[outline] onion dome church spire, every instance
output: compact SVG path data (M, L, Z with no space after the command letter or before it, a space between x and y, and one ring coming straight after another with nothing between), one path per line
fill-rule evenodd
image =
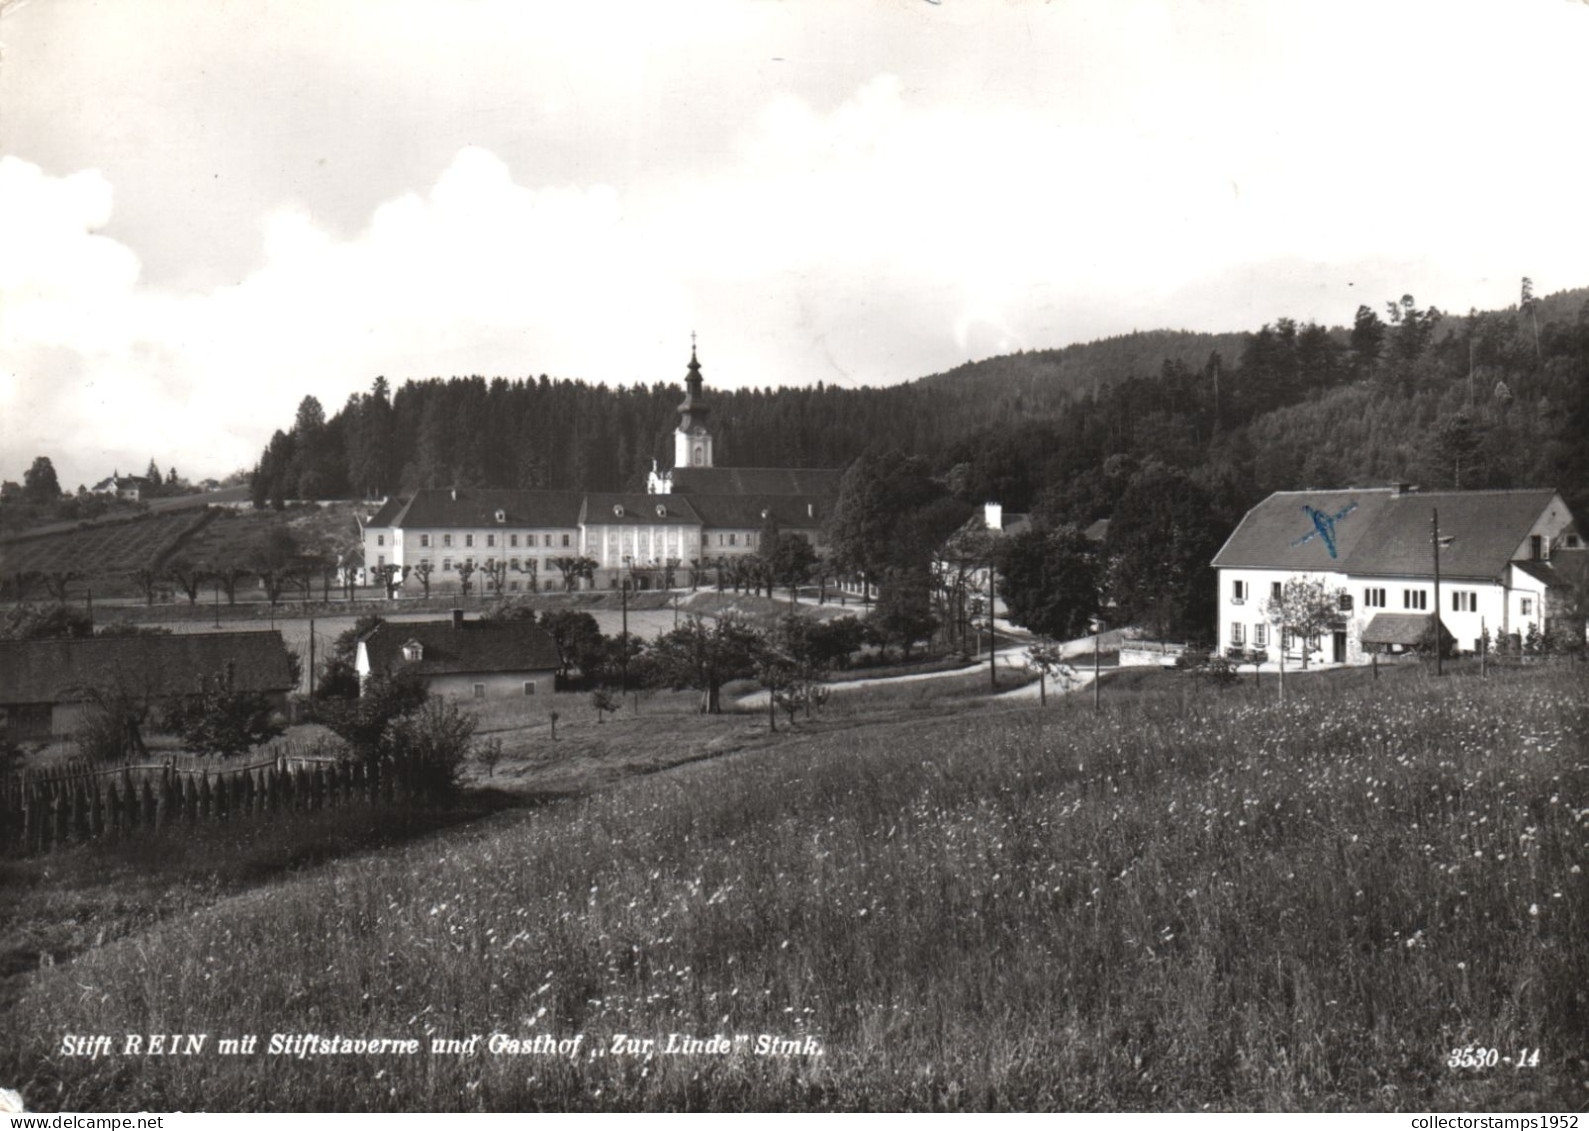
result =
M713 467L712 450L712 438L707 425L709 409L704 400L703 380L695 346L695 336L692 331L692 349L685 382L686 394L679 406L680 422L675 432L675 467Z

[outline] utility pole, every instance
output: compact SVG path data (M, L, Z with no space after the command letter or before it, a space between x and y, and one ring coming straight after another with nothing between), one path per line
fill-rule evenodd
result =
M629 581L629 571L626 558L624 575L621 580L621 608L622 616L621 639L621 650L620 655L623 690L627 691L629 687L628 666L629 653L627 619L627 596Z
M989 599L988 618L990 641L990 686L993 691L997 692L997 671L995 608L996 582L996 569L990 559L989 568Z
M1095 712L1101 709L1100 657L1102 622L1098 619L1094 619L1092 626L1094 631L1093 704Z
M1443 676L1443 650L1442 629L1440 613L1440 540L1438 518L1438 508L1433 508L1432 513L1432 533L1434 578L1433 601L1433 621L1434 643L1436 654L1436 676Z
M315 674L316 644L315 623L314 618L310 618L309 625L310 630L309 647L308 682L309 697L313 698L315 690Z

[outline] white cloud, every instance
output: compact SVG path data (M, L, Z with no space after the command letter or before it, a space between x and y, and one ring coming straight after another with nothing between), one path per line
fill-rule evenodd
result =
M996 351L1049 346L1158 325L1238 329L1284 314L1338 321L1404 290L1446 306L1508 302L1522 273L1550 288L1582 284L1589 229L1575 222L1584 181L1582 148L1549 117L1585 84L1565 63L1583 35L1539 36L1539 21L1495 28L1490 56L1479 39L1395 10L1368 31L1368 9L1281 17L1264 4L1240 11L1142 3L1147 21L1088 38L1085 20L1027 12L1033 42L1007 38L979 65L944 55L949 92L923 84L921 58L877 66L836 101L792 84L720 92L743 105L680 109L667 137L688 144L691 122L723 123L729 142L653 163L639 139L623 159L595 152L581 180L550 183L529 155L597 120L609 148L624 103L657 114L644 71L659 62L651 22L671 27L670 76L708 73L750 17L770 27L783 9L730 4L708 39L659 14L609 38L598 21L561 28L603 65L551 64L537 104L557 129L532 135L518 154L431 139L425 177L352 221L318 212L310 191L258 217L257 267L230 285L184 293L140 283L137 249L99 235L113 219L113 186L95 168L59 177L12 157L0 164L0 456L13 479L38 451L53 454L71 483L158 456L198 473L249 464L307 391L332 411L375 377L550 374L614 382L679 378L690 329L700 329L709 381L735 383L902 380ZM363 57L362 83L451 29L426 25L427 6L405 5L377 31L386 48ZM505 90L520 61L505 46L480 64ZM757 44L800 65L799 41L764 31ZM285 37L303 51L332 50L301 29ZM1284 43L1312 39L1314 51L1287 52Z

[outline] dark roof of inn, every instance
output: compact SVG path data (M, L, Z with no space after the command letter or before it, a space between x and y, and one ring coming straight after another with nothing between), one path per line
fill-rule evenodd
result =
M681 494L740 495L793 495L817 497L837 496L843 469L791 468L776 468L680 467L672 471L672 491Z
M583 497L583 504L578 513L578 523L584 525L699 525L700 518L687 499L670 495L631 493L588 492Z
M576 491L493 489L485 488L419 489L405 507L384 523L372 521L371 525L382 525L410 529L515 527L573 528L578 526L583 493ZM378 519L387 516L384 506ZM504 516L500 522L497 517L499 511Z
M832 499L827 496L765 495L717 495L698 494L687 497L707 528L759 529L765 520L763 512L771 512L782 529L791 530L821 527L831 509Z
M1354 549L1393 494L1391 489L1276 492L1252 508L1213 559L1214 567L1281 568L1299 570L1341 570ZM1331 540L1320 536L1319 525L1331 532Z
M287 650L279 631L263 631L134 636L104 636L27 641L0 641L0 704L81 702L90 689L112 694L121 691L140 697L160 697L197 692L202 677L222 675L231 664L236 690L252 692L286 692L295 687Z
M1214 567L1339 571L1365 576L1432 577L1431 516L1438 509L1441 538L1441 572L1453 578L1489 579L1499 577L1521 548L1531 528L1550 505L1562 505L1551 489L1457 492L1400 492L1390 488L1275 493L1253 508L1213 559Z
M1526 490L1416 493L1394 496L1355 552L1349 566L1354 574L1400 576L1433 576L1432 515L1438 511L1442 575L1457 578L1490 579L1499 577L1524 547L1528 533L1557 496L1553 490Z
M451 620L428 622L383 622L362 637L372 672L410 670L423 675L477 673L531 672L557 669L562 663L555 642L547 632L529 621L465 621L459 628ZM403 660L403 647L411 641L421 645L422 657L417 663Z

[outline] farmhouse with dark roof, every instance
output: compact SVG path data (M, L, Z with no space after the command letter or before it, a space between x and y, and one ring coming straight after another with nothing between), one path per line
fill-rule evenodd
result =
M427 622L382 622L358 640L355 665L362 686L374 674L410 673L420 678L431 694L480 699L551 694L562 660L553 637L530 621L466 621L462 610L454 610L451 620Z
M296 685L285 643L277 630L142 636L103 636L0 642L0 730L16 738L71 735L79 729L87 706L100 697L126 696L145 703L158 703L198 693L203 678L223 675L230 669L237 691L263 694L282 710Z
M1552 489L1426 492L1389 487L1275 493L1250 510L1212 561L1218 575L1218 638L1227 649L1261 649L1299 659L1305 650L1327 662L1366 662L1374 650L1401 650L1422 640L1438 618L1442 630L1463 651L1477 651L1486 631L1493 641L1526 639L1532 629L1544 633L1551 618L1567 615L1567 591L1582 578L1586 550L1561 495ZM1342 590L1338 618L1326 635L1307 641L1288 631L1280 641L1268 615L1269 601L1277 600L1286 581L1299 578L1322 579L1330 590ZM1438 515L1440 594L1435 593L1434 518Z

